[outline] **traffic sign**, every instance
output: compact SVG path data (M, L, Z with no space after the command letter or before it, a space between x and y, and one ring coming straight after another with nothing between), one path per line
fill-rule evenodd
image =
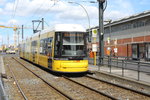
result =
M97 37L97 29L92 29L92 37Z
M92 44L92 50L93 52L97 52L97 44Z

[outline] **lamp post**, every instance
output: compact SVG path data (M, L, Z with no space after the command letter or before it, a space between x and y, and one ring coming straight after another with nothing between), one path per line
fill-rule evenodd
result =
M103 5L105 2L105 0L97 0L99 3L99 57L100 65L104 64L103 63L104 53L104 32L103 19L104 6Z
M90 36L90 20L89 15L87 11L84 6L76 2L69 2L67 3L72 3L73 5L73 3L78 5L82 7L86 13L88 21L89 26L88 24L89 27L89 31L88 29L89 33Z

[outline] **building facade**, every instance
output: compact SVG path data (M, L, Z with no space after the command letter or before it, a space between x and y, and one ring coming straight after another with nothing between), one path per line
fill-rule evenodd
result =
M125 18L115 21L112 22L105 25L104 26L104 41L105 41L104 45L104 49L105 55L119 56L124 57L129 57L136 60L141 59L150 60L150 11L146 11L148 12L145 12L138 14ZM98 41L98 35L97 37L97 43ZM98 30L98 27L94 27L97 28Z

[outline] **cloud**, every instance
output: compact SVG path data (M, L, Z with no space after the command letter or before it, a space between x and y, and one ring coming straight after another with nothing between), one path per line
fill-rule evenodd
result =
M21 22L18 24L28 24L27 21L28 20L29 20L28 22L30 23L32 19L38 19L42 17L47 17L44 19L48 19L48 22L53 23L57 22L58 23L75 23L85 25L83 26L88 27L87 15L82 7L76 4L70 4L66 2L67 0L57 2L54 6L54 2L50 0L19 0L18 6L16 11L15 18L19 21L16 23ZM132 4L130 0L108 0L108 5L106 11L103 13L105 14L104 17L105 20L109 19L116 20L120 18L121 18L132 15L134 13L134 9ZM97 26L98 24L98 4L91 4L86 2L86 3L79 2L79 0L75 1L78 2L84 6L87 11L90 18L91 27L92 26ZM4 8L5 9L0 9L0 13L4 13L3 14L12 16L14 11L13 10L14 3L12 2L7 2ZM20 20L22 19L22 18L26 20ZM11 21L7 22L10 23L10 22ZM19 16L19 20L18 18ZM15 4L16 6L16 3Z
M135 13L133 4L132 4L130 0L125 0L127 1L123 0L115 0L111 1L113 0L108 0L108 4L107 8L105 12L105 19L110 19L117 20L117 19L129 16ZM110 5L112 6L109 6Z
M0 43L2 40L2 36L0 34Z
M19 23L19 21L14 19L10 19L12 20L8 20L7 25L18 25Z
M60 18L65 18L66 19L67 18L75 20L73 19L79 19L84 20L82 19L87 19L87 15L88 16L91 18L97 18L98 16L98 8L97 7L89 6L82 6L84 7L78 6L70 6L72 5L68 6L68 7L65 11L61 12L58 16Z
M4 14L3 13L3 9L0 8L0 15Z
M49 0L43 0L45 1L41 0L30 0L32 1L28 0L20 0L17 5L17 3L14 4L14 2L7 2L4 9L7 13L8 14L14 13L14 11L16 15L19 16L28 16L34 14L38 14L36 15L40 14L45 11L49 9L52 4L54 4L54 2ZM16 13L15 11L16 8Z
M3 6L5 4L6 0L0 0L0 6Z

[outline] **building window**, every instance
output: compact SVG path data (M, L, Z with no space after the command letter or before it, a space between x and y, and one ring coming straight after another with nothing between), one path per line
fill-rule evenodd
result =
M145 24L146 25L150 25L150 19L148 19Z

